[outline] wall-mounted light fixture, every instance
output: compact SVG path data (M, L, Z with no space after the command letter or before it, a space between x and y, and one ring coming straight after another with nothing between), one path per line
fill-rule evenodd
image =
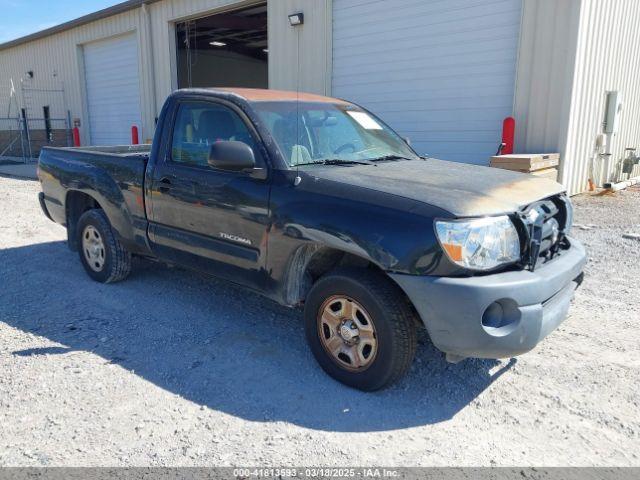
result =
M209 42L210 45L216 47L223 47L227 45L227 43L219 41L213 41Z
M290 25L292 26L296 26L304 24L304 14L301 12L289 15L288 16Z

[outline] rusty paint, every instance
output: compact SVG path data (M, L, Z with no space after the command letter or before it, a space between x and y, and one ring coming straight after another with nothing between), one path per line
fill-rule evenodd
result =
M346 101L330 97L308 93L291 91L274 90L264 89L236 88L216 88L215 90L223 91L237 95L250 102L273 101L294 101L317 102L339 104L349 104Z

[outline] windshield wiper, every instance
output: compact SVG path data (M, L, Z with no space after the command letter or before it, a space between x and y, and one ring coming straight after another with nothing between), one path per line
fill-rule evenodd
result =
M302 163L297 164L298 166L303 165L323 164L324 165L346 165L351 164L368 165L372 165L372 162L367 160L355 160L339 159L325 159Z
M400 155L390 154L391 155L386 155L370 159L368 160L371 162L387 161L394 160L413 160L412 158Z

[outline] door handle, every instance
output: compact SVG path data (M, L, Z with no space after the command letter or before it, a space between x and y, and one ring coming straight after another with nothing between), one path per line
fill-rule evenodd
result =
M166 176L160 179L159 182L158 190L165 193L169 191L171 186L171 178Z

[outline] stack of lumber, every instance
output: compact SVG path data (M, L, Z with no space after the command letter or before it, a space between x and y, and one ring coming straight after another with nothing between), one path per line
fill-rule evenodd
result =
M544 178L548 178L556 181L558 173L557 168L559 161L559 153L551 153L549 154L512 154L496 156L491 157L491 165L492 167L532 174Z

